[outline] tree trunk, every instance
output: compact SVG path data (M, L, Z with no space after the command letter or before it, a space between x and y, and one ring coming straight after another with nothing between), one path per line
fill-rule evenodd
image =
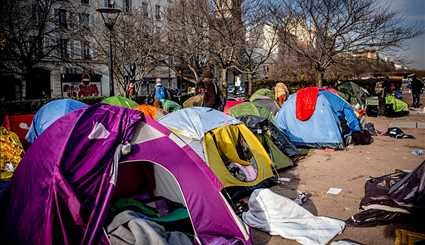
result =
M223 94L227 97L227 68L222 68L220 72L219 87Z
M248 83L248 93L247 95L251 96L252 92L252 74L248 73L247 75Z
M317 87L321 88L323 83L324 73L324 71L318 71L317 83Z

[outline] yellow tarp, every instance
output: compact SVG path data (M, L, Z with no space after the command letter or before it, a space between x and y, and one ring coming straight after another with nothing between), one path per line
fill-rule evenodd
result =
M272 167L272 162L266 151L253 133L243 124L231 125L215 129L210 132L206 133L204 140L204 147L209 166L225 187L236 186L254 186L273 176ZM257 164L257 177L254 181L248 182L244 182L238 179L231 174L225 165L221 157L219 152L222 152L230 161L238 163L245 166L250 164L249 162L241 159L237 152L236 147L238 136L244 139Z
M23 148L18 136L14 133L10 131L3 127L0 127L0 180L4 180L9 179L12 177L14 169L17 167L21 160L21 157L23 152Z

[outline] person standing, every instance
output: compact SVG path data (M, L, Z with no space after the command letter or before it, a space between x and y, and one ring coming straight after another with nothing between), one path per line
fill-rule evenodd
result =
M202 74L200 83L198 85L198 94L202 95L203 97L203 106L212 108L217 109L219 109L220 105L219 100L219 91L217 85L214 83L213 78L213 74L208 70L204 70L203 74Z
M420 96L422 92L422 90L424 86L423 82L416 78L416 74L412 74L408 76L412 79L411 84L411 89L413 100L413 106L414 108L418 108L420 104Z
M274 90L275 94L275 98L279 105L280 107L286 101L288 94L289 96L289 91L287 87L284 83L279 82L279 83L276 84Z
M157 78L154 92L154 105L160 105L160 101L164 99L167 99L167 92L165 87L163 86L160 78Z

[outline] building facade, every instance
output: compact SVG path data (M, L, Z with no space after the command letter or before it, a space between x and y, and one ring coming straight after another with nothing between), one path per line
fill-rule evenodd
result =
M99 41L89 35L90 30L104 28L100 14L96 12L97 8L108 6L110 0L54 0L49 12L52 21L48 22L51 38L45 38L39 48L44 49L48 46L56 46L54 50L32 67L30 79L25 79L17 73L1 71L1 80L6 80L12 85L7 87L0 96L9 100L36 99L44 97L75 97L98 96L109 96L109 75L107 61L99 52ZM160 25L164 20L164 14L171 1L167 0L118 0L114 2L116 7L122 10L122 15L126 15L136 8L142 9L147 18L151 18ZM144 90L148 89L156 78L161 78L167 86L176 87L176 75L166 67L159 66L144 77L146 81L146 88L139 89L139 94L143 94ZM123 92L115 82L115 95ZM39 0L27 0L26 4L33 4ZM11 62L6 59L0 62ZM106 48L110 44L104 44Z

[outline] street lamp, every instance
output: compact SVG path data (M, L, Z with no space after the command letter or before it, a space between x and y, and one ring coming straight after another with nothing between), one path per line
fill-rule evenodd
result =
M96 11L100 13L103 21L106 27L109 31L109 68L110 90L110 96L114 96L114 88L113 69L113 61L112 42L113 28L116 22L118 17L122 11L120 9L116 8L115 9L115 5L114 1L109 1L107 7L102 8L98 8Z

